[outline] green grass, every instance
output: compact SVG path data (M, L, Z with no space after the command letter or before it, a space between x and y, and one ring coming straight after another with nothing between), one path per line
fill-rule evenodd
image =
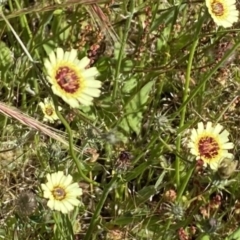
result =
M230 133L230 139L235 145L233 152L237 161L239 157L239 72L239 47L240 43L239 22L229 29L217 28L207 11L204 2L132 0L128 1L93 1L39 2L24 0L8 1L3 4L0 20L0 113L1 140L0 155L0 182L1 186L0 201L0 239L14 240L39 239L67 240L122 239L136 240L185 239L240 239L239 229L240 209L239 172L235 171L229 178L224 180L208 168L199 169L186 146L189 130L201 121L222 124ZM91 107L82 106L78 109L73 109L52 93L47 81L42 62L55 47L61 47L65 50L78 49L79 57L89 56L100 73L99 79L103 83L101 96L95 100ZM82 204L66 215L51 211L47 206L39 184L46 182L46 174L59 170L71 174L83 189ZM45 97L54 97L55 106L61 106L60 119L53 124L43 125L43 113L38 105Z

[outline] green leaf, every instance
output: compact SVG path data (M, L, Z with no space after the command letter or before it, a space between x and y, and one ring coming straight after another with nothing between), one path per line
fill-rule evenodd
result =
M185 4L180 4L182 5L172 7L166 10L161 12L160 16L155 20L152 26L151 31L157 30L159 27L159 25L164 24L167 26L170 24L172 25L176 23L177 17L176 19L177 14L185 9L187 5Z
M112 223L114 225L124 226L132 223L135 219L133 216L129 215L130 216L121 216L115 219ZM139 220L141 219L139 216Z
M121 46L120 43L116 42L114 46L114 59L118 59L119 54Z
M239 240L240 238L240 228L239 228L231 234L228 238L225 239L227 240Z
M149 92L151 91L154 81L150 81L137 92L126 105L125 108L125 113L126 115L119 125L122 129L128 133L132 130L133 131L137 134L139 134L141 129L141 127L143 108L147 102L149 96ZM125 83L128 84L130 83Z
M210 240L210 236L209 235L206 235L202 236L201 240Z
M63 41L67 41L68 38L70 34L70 29L67 23L65 22L67 21L63 21L61 28L62 29L61 31L61 35L60 33L59 38Z
M126 179L127 182L129 182L133 179L137 177L147 169L150 164L151 166L151 162L150 161L148 162L144 162L142 163L134 169L135 170L127 174Z
M147 186L143 188L139 191L138 192L136 200L136 203L139 205L149 200L151 196L154 196L152 195L156 194L156 188L154 186L150 185L151 186Z
M146 232L146 229L139 229L141 230L136 229L139 231L136 231L137 236L141 238L139 239L153 239L154 235L154 232L152 231L147 230Z
M0 229L0 239L5 239L6 233L7 232L3 229Z
M50 40L45 44L44 43L43 47L47 55L49 55L54 49L55 51L55 49L57 46L55 42L51 40Z
M136 78L132 78L126 82L123 87L122 90L123 93L129 93L137 86L138 82Z
M11 51L4 42L0 41L0 66L3 67L9 66L9 65L13 64L13 53Z

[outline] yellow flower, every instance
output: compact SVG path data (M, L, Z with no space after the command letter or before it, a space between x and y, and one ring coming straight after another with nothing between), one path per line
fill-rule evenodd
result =
M51 174L47 174L47 178L48 182L45 184L41 184L41 187L44 192L43 194L44 198L45 198L49 199L47 204L50 209L60 211L65 214L72 210L73 210L74 206L78 206L80 202L77 198L78 196L82 195L82 189L80 188L79 187L77 183L72 183L72 176L70 175L65 176L62 171L58 171L58 172Z
M48 81L52 84L52 89L54 93L60 97L73 108L79 108L80 104L85 105L91 105L94 97L99 97L101 92L99 88L101 87L101 82L94 79L99 73L96 67L86 68L89 64L91 60L86 57L80 60L77 57L77 50L73 49L69 51L64 52L62 48L57 48L55 53L54 51L50 53L49 58L44 61L44 65L47 72L47 77Z
M56 120L58 119L58 117L55 111L55 108L53 103L51 99L47 98L45 98L44 101L44 103L42 102L39 103L40 108L41 107L43 114L44 112L44 117L43 121L48 121L52 123ZM63 108L59 107L58 108L59 111Z
M238 11L236 8L236 0L206 0L206 5L210 14L214 21L217 25L225 27L225 28L230 27L236 22L238 21Z
M233 155L227 151L234 147L233 143L229 142L229 133L227 130L223 130L223 126L219 124L213 127L211 122L207 122L205 129L203 122L200 122L197 129L192 129L191 134L190 141L187 146L190 148L190 152L198 158L196 159L201 159L204 163L209 165L213 170L217 170L221 162L224 158L228 158L232 159Z

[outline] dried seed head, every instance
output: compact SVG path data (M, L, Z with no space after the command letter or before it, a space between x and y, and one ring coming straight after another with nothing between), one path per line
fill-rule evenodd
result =
M124 235L124 231L123 233L120 229L111 229L113 230L109 230L107 234L107 239L112 240L120 240L124 238L125 239Z
M130 168L131 164L131 161L132 157L130 153L126 151L124 151L124 150L120 152L117 160L115 164L117 171L125 171Z
M177 194L175 190L171 189L169 190L167 190L164 194L163 196L164 200L171 202L174 202L176 200Z
M238 163L238 161L227 158L226 158L222 160L219 167L217 172L219 177L224 180L224 179L228 179L235 171L237 167Z
M17 213L21 216L28 216L34 213L37 207L37 202L35 194L31 192L27 191L19 194L18 198L16 200L16 209Z
M178 204L173 204L172 207L172 214L173 214L175 219L182 219L184 217L185 211L183 207L184 206L182 206Z
M179 220L183 219L185 212L184 206L181 204L177 203L177 204L169 202L171 203L167 204L166 205L168 212L165 214L167 215L174 219Z
M114 145L122 141L122 139L121 134L113 130L102 134L102 138L110 144Z
M212 233L216 231L219 226L219 225L218 221L214 218L209 218L206 228L206 230L208 233Z

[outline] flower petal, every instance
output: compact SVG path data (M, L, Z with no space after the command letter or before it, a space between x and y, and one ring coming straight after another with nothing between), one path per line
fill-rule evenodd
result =
M100 90L102 83L94 78L99 74L99 73L96 67L85 68L90 64L90 60L87 56L80 60L78 60L77 55L77 49L72 49L68 52L69 51L64 52L62 48L57 48L55 52L51 52L48 59L44 61L44 65L47 74L46 78L52 86L51 87L54 94L62 98L69 105L74 108L79 108L79 104L86 105L91 105L94 97L99 97L101 92ZM46 115L45 119L51 121L58 119L56 116L51 119Z
M62 171L59 171L51 174L47 174L47 178L49 181L45 184L41 184L41 187L43 191L43 196L44 198L49 199L47 205L50 209L58 211L60 211L65 214L72 210L73 210L74 206L80 205L80 201L76 198L81 195L82 195L82 190L79 186L78 183L71 183L72 181L72 176L70 175L64 175ZM60 193L63 192L63 194Z
M65 59L64 58L64 52L62 48L57 48L56 53L56 59L57 57L56 61L61 60ZM54 65L57 63L53 63Z
M85 57L79 61L78 67L81 69L85 69L86 66L90 63L90 59L87 57Z
M208 9L208 11L215 23L220 26L227 27L231 27L233 24L234 23L238 21L238 11L236 8L236 1L234 0L206 0L206 5Z
M202 161L210 166L213 170L217 169L220 163L220 160L226 157L230 157L233 155L227 151L235 147L232 142L229 142L229 133L227 130L223 130L223 126L218 123L215 127L211 122L207 122L205 129L204 124L200 122L197 129L192 129L190 139L187 145L192 155L196 156L196 160L197 159L201 158Z

